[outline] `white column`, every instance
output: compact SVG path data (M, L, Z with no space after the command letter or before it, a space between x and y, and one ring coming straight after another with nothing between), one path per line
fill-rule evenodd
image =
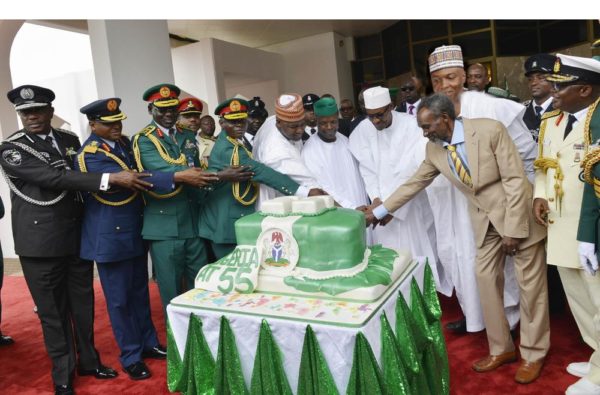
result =
M120 97L123 101L121 107L128 117L124 122L124 132L130 136L136 133L149 123L151 118L147 110L147 103L142 100L143 93L147 88L162 83L174 83L174 77L167 21L161 20L88 20L88 28L93 59L95 75L99 98Z

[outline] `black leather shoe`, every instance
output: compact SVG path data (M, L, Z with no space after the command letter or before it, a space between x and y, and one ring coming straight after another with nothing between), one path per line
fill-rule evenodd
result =
M145 350L142 354L142 358L159 359L166 359L167 355L167 351L165 347L159 344L158 345L152 348L153 349Z
M123 369L129 376L133 380L143 380L151 377L151 372L142 360L137 362L132 364L128 366Z
M462 319L455 321L447 323L445 326L446 329L457 334L463 334L467 332L466 324L466 320L467 319L463 318Z
M14 344L14 340L9 336L0 334L0 346L7 346L13 344Z
M74 395L75 393L72 386L70 385L55 385L55 395Z
M112 379L117 377L118 373L112 368L101 365L98 368L89 370L79 369L77 374L80 376L89 376L93 375L97 379Z

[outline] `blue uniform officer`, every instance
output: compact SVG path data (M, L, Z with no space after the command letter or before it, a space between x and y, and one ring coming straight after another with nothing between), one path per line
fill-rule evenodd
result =
M166 359L166 350L159 342L151 317L148 285L147 250L141 236L143 205L141 194L125 189L111 188L105 192L89 193L85 198L80 255L83 259L96 261L112 327L120 352L120 361L125 371L134 381L149 378L151 373L143 361L144 357ZM87 116L92 133L79 150L75 166L80 172L101 173L113 173L136 168L130 141L122 133L122 121L126 116L119 107L121 101L118 97L94 101L79 110ZM174 185L173 173L154 172L144 179L151 183L154 190L171 191Z

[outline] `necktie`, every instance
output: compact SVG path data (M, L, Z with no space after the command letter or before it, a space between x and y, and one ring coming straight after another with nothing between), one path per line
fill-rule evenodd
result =
M311 131L311 135L315 133L316 131L316 129L315 128L311 128L310 131Z
M457 174L462 182L466 185L472 188L472 182L469 169L464 163L456 151L456 146L452 145L445 146L448 150L448 151L453 163Z
M538 118L539 120L541 117L543 108L540 106L535 106L535 111Z
M414 115L414 110L415 106L413 105L409 105L409 112L407 112L411 115Z
M568 120L564 133L564 139L566 139L569 133L572 131L574 122L577 120L575 116L571 114L570 116L569 114Z
M62 156L62 154L60 151L60 150L56 144L54 144L54 140L52 136L50 135L48 135L45 137L45 141L48 143Z
M169 136L174 143L177 144L177 142L175 136L175 132L174 128L170 128L168 132Z

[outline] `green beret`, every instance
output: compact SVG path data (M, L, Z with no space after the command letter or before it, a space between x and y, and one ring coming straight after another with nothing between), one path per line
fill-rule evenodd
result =
M399 89L400 88L394 87L390 88L389 87L389 92L391 97L393 97L397 96Z
M335 115L338 111L337 104L334 98L326 97L317 101L314 105L314 112L316 116L322 116L320 117Z

